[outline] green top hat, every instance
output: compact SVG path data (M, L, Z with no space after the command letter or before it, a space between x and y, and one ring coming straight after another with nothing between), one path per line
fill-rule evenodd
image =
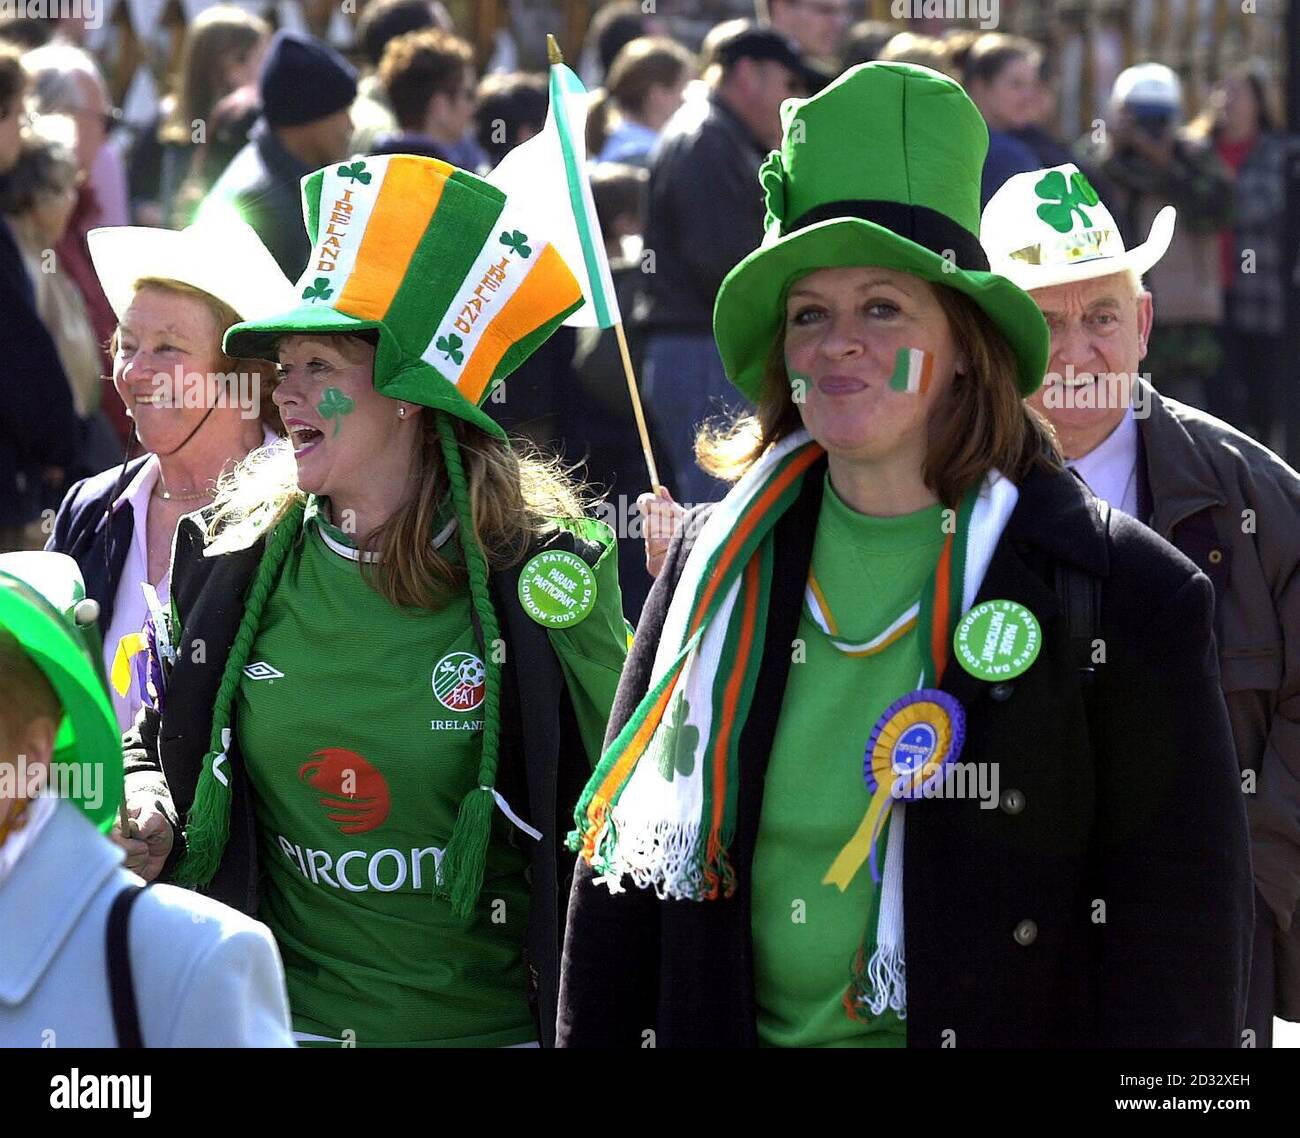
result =
M446 411L504 439L504 432L480 407L495 386L525 360L582 301L581 287L552 244L514 216L504 192L479 177L433 158L396 155L369 157L315 171L302 182L305 223L314 248L296 287L302 303L286 314L234 325L225 335L224 350L236 357L274 359L276 341L285 334L376 332L374 387L386 396Z
M78 564L63 553L27 552L0 555L0 628L8 631L49 681L64 711L51 760L56 764L79 764L78 777L55 783L56 790L66 794L102 832L110 830L124 791L121 740L103 681L94 632L99 605L87 598Z
M714 334L729 378L749 399L757 401L768 355L784 318L785 293L795 280L821 267L878 266L908 273L967 295L996 324L1017 357L1019 393L1027 396L1040 386L1049 355L1049 333L1039 309L1027 293L992 271L979 241L980 185L988 135L982 116L957 82L928 68L901 63L875 62L852 67L815 97L782 103L783 136L781 150L770 153L759 172L767 209L763 243L732 270L721 284L714 310Z

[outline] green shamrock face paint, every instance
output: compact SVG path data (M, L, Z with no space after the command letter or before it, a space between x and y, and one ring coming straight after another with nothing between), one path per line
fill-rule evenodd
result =
M323 391L321 399L316 408L324 420L334 419L334 430L331 437L336 437L339 432L342 417L352 412L355 407L355 402L336 387L328 387Z

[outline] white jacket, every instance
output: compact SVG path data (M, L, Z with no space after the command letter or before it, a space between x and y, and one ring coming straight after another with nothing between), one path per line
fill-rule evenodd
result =
M107 840L69 803L61 800L0 882L0 1046L117 1047L106 968L106 923L111 904L122 889L141 880L121 866L123 852ZM272 935L264 925L210 898L172 886L160 885L148 889L132 906L129 928L129 948L141 1034L146 1047L292 1047L283 970Z

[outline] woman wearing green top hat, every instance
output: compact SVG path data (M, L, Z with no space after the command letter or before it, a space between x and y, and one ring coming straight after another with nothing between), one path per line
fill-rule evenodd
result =
M209 892L265 920L281 945L298 1040L347 1044L501 1046L549 1042L553 1031L567 865L560 860L568 810L595 762L626 648L612 531L584 517L576 491L554 466L515 452L480 403L582 300L575 280L544 235L517 225L503 193L475 177L436 160L392 155L324 169L304 181L305 212L314 247L295 311L230 329L226 350L279 362L275 399L290 440L238 469L210 509L181 523L173 559L174 616L156 640L148 706L127 741L127 800L165 818L164 840L134 851L149 869Z
M1127 517L1106 512L1062 466L1048 430L1020 401L1042 381L1049 334L1030 296L990 271L976 237L987 128L956 83L924 67L878 62L851 69L813 99L783 104L784 142L760 170L768 211L765 241L725 279L715 304L715 333L730 378L758 409L728 432L703 438L700 452L736 482L723 502L688 512L649 597L617 696L602 759L579 803L571 843L579 853L566 936L558 1042L574 1046L1005 1046L1238 1043L1251 904L1245 820L1213 658L1210 585L1186 559ZM1058 217L1087 204L1085 187L1065 184L1038 208Z

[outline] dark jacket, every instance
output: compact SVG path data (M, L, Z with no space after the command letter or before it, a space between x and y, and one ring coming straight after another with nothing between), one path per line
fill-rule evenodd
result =
M35 294L20 251L6 222L0 217L0 336L0 526L19 526L35 520L44 506L42 472L45 467L71 468L75 459L74 446L79 430L69 385L51 336L37 312Z
M714 299L725 275L762 241L765 209L758 173L767 149L714 93L703 101L689 101L671 118L651 157L645 247L656 255L655 271L644 274L647 291L636 317L648 330L711 333Z
M310 251L301 205L300 182L312 169L288 151L263 119L258 119L250 132L248 141L213 185L209 197L233 204L241 216L255 231L289 280L296 281L306 266Z
M134 529L133 508L126 502L110 516L107 512L112 501L131 481L150 456L142 455L126 464L125 468L117 466L75 483L68 491L55 515L53 531L45 546L47 550L68 554L77 562L84 580L87 595L100 604L99 626L102 635L111 627L118 587Z
M1151 414L1137 420L1142 451L1139 512L1155 531L1179 548L1210 577L1216 592L1215 626L1221 678L1241 772L1254 771L1254 789L1245 799L1251 824L1254 879L1274 921L1274 1013L1290 1020L1300 1020L1300 476L1273 453L1221 421L1156 393L1144 380L1139 380Z
M1015 681L990 684L950 665L940 685L967 709L963 762L999 763L1000 808L986 811L970 799L934 799L908 807L904 891L908 1046L1238 1045L1253 919L1246 823L1214 655L1211 584L1184 557L1130 517L1114 512L1105 528L1089 493L1067 473L1039 469L1027 476L978 595L1026 605L1041 621L1044 646L1031 668ZM742 729L736 835L730 851L738 882L733 898L708 902L664 901L635 887L613 896L580 863L571 894L557 1041L574 1046L643 1046L651 1028L658 1046L751 1046L757 1044L750 883L768 754L776 731L820 508L823 465L806 476L801 496L776 526L772 590L762 663L751 711ZM669 601L703 509L689 514L648 599L610 721L612 739L644 694ZM1061 562L1100 578L1099 661L1086 700L1053 582Z
M564 914L573 860L562 847L571 819L570 812L591 771L564 679L545 629L526 616L518 600L517 581L520 566L491 575L491 588L506 647L503 670L501 753L496 789L546 838L528 844L531 901L524 951L531 1000L544 1047L553 1044ZM243 609L243 596L262 555L266 540L216 557L203 557L203 536L193 514L179 524L173 553L172 598L185 619L162 716L146 707L123 739L127 796L154 795L173 826L175 842L161 879L169 878L184 851L183 830L210 735L214 699ZM230 835L216 874L203 892L250 915L258 914L260 876L252 790L234 738L231 742L229 767L233 771ZM568 549L595 563L600 548L563 531L547 539L544 547ZM205 646L195 663L195 644Z

